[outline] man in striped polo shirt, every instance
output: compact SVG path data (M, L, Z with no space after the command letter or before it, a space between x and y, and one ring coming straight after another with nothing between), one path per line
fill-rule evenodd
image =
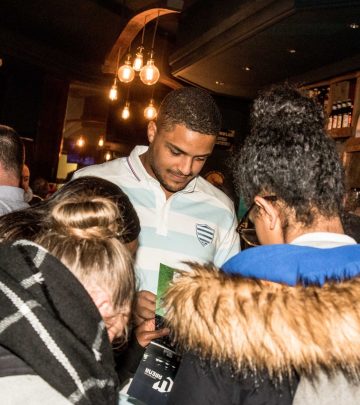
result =
M136 146L128 157L85 168L76 172L74 177L89 175L104 178L120 186L129 197L140 218L141 230L135 266L141 289L152 293L144 293L144 307L153 308L158 281L159 266L162 264L180 269L187 269L183 261L211 262L220 267L224 262L239 251L239 240L235 229L237 222L232 201L221 191L198 175L206 160L212 152L221 124L221 115L212 97L205 90L189 87L171 91L165 98L160 107L157 120L149 122L147 131L149 146Z

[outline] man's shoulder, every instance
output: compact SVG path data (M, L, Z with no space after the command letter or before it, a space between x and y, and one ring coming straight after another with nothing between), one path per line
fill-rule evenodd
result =
M221 206L225 209L232 211L234 211L234 202L221 190L213 185L202 177L198 175L196 189L198 192L206 194L209 198L215 200L216 204Z
M74 179L81 177L88 176L93 176L102 178L116 183L115 179L120 177L124 177L128 172L127 164L126 162L127 158L121 158L115 159L111 161L100 164L88 166L78 170L74 173L73 178Z
M27 208L30 206L23 200L24 195L24 191L21 187L5 186L0 186L0 216L16 210Z

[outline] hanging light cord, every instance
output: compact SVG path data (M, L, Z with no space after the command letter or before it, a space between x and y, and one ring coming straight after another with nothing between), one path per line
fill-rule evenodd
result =
M152 86L151 99L152 101L154 97L154 90L155 86Z
M144 42L145 28L146 26L147 14L144 19L144 23L142 32L141 47L143 47Z
M160 13L160 11L158 11L158 15L156 21L154 32L152 40L151 51L153 51L154 47L155 40L158 24Z

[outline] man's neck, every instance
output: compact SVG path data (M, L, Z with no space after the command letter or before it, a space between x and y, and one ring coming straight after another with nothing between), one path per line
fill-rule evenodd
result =
M309 233L318 232L333 233L344 234L344 231L341 220L339 216L335 216L330 218L322 217L324 216L319 216L311 225L306 227L301 225L295 224L295 226L289 225L286 231L285 240L286 243L289 243L298 237L304 234Z
M157 180L157 179L153 171L149 162L148 156L148 152L142 153L139 157L142 164L145 169L150 176ZM173 193L167 190L160 184L161 189L163 190L165 195L166 199L169 199L170 196L174 194Z
M0 185L5 186L19 187L20 183L20 179L12 173L0 171Z

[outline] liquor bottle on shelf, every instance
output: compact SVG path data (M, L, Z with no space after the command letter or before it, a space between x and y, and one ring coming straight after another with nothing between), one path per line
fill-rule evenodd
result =
M348 127L351 127L352 126L352 122L353 106L352 101L349 99L347 103L349 111L348 109Z
M343 117L346 107L346 103L344 102L339 101L338 105L338 109L337 124L336 128L340 128L342 127L342 123Z
M337 128L337 124L339 111L338 112L339 106L338 101L335 101L333 105L333 112L334 112L332 120L332 124L331 129L333 129Z
M346 100L342 119L342 127L344 128L349 127L349 114L350 110L348 102L351 100ZM351 102L350 105L351 107Z
M332 106L332 107L328 120L327 129L330 130L333 128L333 122L336 115L336 107L337 109L335 102Z

